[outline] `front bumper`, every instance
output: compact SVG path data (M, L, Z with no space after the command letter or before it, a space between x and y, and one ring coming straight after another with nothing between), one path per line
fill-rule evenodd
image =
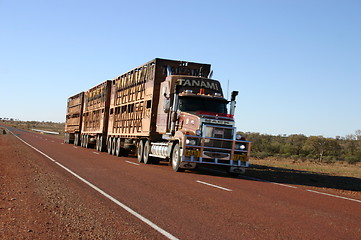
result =
M189 135L185 135L182 152L182 162L198 163L220 165L234 167L248 167L249 165L248 159L249 161L251 142L247 141L227 139L214 138ZM236 149L237 145L242 145L246 147L243 149ZM196 144L188 144L191 142Z

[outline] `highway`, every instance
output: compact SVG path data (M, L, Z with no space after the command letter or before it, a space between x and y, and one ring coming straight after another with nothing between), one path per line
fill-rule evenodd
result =
M201 170L188 171L181 173L175 173L167 164L151 165L139 164L135 157L119 157L97 152L93 149L86 149L68 144L64 144L62 140L53 136L29 132L8 127L17 137L31 148L41 157L47 158L59 171L66 172L72 181L81 181L85 188L92 188L94 193L111 200L109 204L116 205L120 213L131 215L141 223L149 226L158 233L160 239L360 239L361 233L361 200L344 197L312 190L296 185L280 184L246 177L231 177L211 171Z

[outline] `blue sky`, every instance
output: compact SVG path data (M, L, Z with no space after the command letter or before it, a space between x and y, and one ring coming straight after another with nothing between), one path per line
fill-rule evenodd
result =
M226 92L228 81L230 91L238 90L236 117L238 130L271 134L300 134L332 137L349 135L361 127L361 0L334 1L330 0L302 0L196 1L167 1L65 0L61 1L49 0L0 0L0 116L28 120L64 122L67 97L89 88L107 79L111 79L156 57L182 60L212 64L214 72L213 78L220 80Z

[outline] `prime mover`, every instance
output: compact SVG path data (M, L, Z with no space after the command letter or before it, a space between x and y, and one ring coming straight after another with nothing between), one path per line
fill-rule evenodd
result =
M227 100L224 96L220 82L211 78L212 73L210 64L171 60L156 58L111 80L107 80L85 91L68 98L65 131L65 142L88 148L95 148L99 151L106 151L110 154L118 156L136 155L139 162L147 164L168 161L176 173L185 169L193 169L198 165L219 165L227 167L230 173L244 173L249 164L251 143L243 139L237 132L234 119L237 91L231 92L231 99Z

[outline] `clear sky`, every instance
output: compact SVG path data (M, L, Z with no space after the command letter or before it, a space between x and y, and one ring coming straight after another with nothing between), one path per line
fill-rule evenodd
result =
M156 57L213 64L214 78L220 80L226 93L229 81L229 91L238 90L236 117L238 130L278 135L286 134L322 135L327 137L344 136L361 128L361 0L257 0L237 1L219 0L145 1L99 0L0 0L0 117L30 120L64 122L67 97L88 89L107 79L111 79Z

